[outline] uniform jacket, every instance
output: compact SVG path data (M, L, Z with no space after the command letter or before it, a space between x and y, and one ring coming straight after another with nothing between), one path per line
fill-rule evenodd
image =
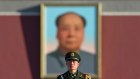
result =
M91 76L87 74L84 74L79 71L78 70L74 77L69 73L69 71L65 72L64 74L58 75L57 79L91 79Z

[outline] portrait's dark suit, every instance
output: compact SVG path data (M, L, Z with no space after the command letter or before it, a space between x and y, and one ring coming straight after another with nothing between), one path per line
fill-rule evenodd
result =
M67 68L64 55L58 50L57 50L53 52L52 52L48 54L47 55L47 59L46 57L47 61L47 73L50 74L60 74L67 71ZM98 73L96 72L97 70L97 59L96 55L94 55L85 51L81 50L79 50L79 52L81 59L80 66L78 70L82 71L81 72L94 74Z

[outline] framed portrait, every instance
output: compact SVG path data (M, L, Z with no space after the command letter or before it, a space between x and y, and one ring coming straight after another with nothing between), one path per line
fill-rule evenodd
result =
M56 79L57 75L63 74L64 73L68 70L65 59L65 54L70 51L78 52L81 58L80 64L78 68L78 70L82 72L83 73L87 73L91 75L94 79L101 79L101 53L101 32L102 34L101 27L101 3L54 3L48 4L50 3L42 3L41 6L41 47L40 45L41 53L41 66L40 71L41 79L48 78L54 78Z

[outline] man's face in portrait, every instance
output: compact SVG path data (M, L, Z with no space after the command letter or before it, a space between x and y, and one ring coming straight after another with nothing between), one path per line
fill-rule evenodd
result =
M80 47L83 41L84 37L84 24L82 20L78 15L70 13L71 14L67 14L63 16L62 16L59 22L59 24L57 30L57 38L59 43L59 47L64 49L65 50L73 51L77 51Z

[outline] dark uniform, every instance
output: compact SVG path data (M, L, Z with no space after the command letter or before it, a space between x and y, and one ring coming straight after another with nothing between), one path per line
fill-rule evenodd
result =
M57 79L91 79L91 76L87 74L84 74L78 70L77 71L77 72L73 74L74 73L71 73L68 71L63 74L59 75L58 75ZM71 61L71 60L80 62L81 60L80 55L78 53L74 52L68 52L65 56L65 60L67 61Z
M77 70L78 71L74 74L72 74L68 71L63 74L58 76L57 79L91 79L91 76L87 74L84 74Z

